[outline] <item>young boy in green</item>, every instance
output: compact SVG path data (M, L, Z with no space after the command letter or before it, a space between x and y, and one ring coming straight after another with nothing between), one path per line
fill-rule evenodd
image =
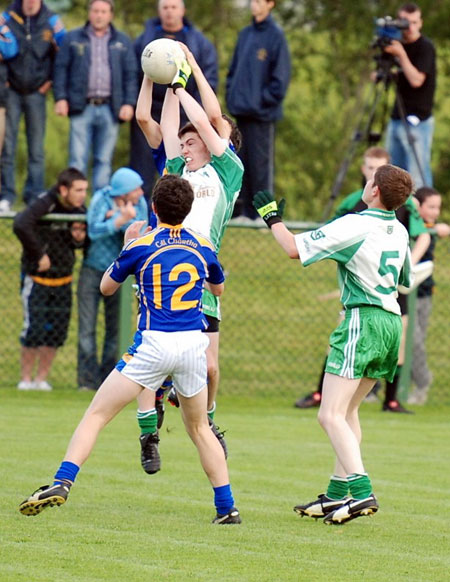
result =
M276 240L291 258L299 258L304 266L328 258L337 262L342 304L345 310L345 319L330 336L331 349L328 357L319 414L319 422L327 434L336 455L335 468L326 492L313 502L297 506L293 509L302 516L323 517L326 524L340 524L360 516L373 514L379 509L368 474L365 470L360 452L361 430L358 412L359 406L378 378L392 379L395 373L402 329L400 310L397 300L397 285L411 286L410 274L411 262L407 229L395 218L395 210L405 203L412 190L411 176L402 169L387 164L380 167L364 187L363 200L369 207L363 212L342 217L314 231L293 235L283 224L278 206L269 192L258 192L254 198L254 205L271 230Z

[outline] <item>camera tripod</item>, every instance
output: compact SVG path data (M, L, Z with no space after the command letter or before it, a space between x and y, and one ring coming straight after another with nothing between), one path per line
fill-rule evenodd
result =
M395 83L396 93L396 101L401 120L406 132L408 143L416 162L423 183L425 183L424 174L414 143L415 139L411 132L409 123L406 118L403 100L397 88L397 74L391 70L395 61L388 55L382 52L374 57L377 63L376 77L372 92L362 107L362 113L359 121L353 132L351 141L344 155L334 182L330 196L323 213L322 222L326 222L330 215L334 202L339 195L341 189L349 168L353 160L360 143L366 141L368 145L373 145L379 142L385 130L388 108L388 95L391 84ZM379 107L380 101L382 105L380 127L378 133L372 130Z

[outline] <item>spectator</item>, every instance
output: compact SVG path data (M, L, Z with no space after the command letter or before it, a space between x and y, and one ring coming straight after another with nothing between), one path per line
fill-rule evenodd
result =
M399 8L398 17L409 21L409 28L403 31L403 42L394 40L383 50L395 58L400 68L397 85L397 96L387 132L387 148L391 155L392 163L411 172L416 189L422 186L432 186L431 159L431 151L434 123L432 112L436 80L435 48L430 40L421 35L422 20L420 7L413 3L406 3ZM409 132L412 144L408 138Z
M72 275L75 259L74 249L84 245L86 230L84 222L70 222L66 220L39 221L45 214L74 214L85 213L84 203L87 192L88 183L84 175L75 168L67 168L59 174L57 184L48 191L43 193L15 218L13 229L23 246L21 294L24 312L24 321L21 337L22 348L21 359L21 379L17 386L19 390L52 390L47 378L58 347L62 346L66 340L70 317L72 298ZM37 362L36 377L32 379L34 366Z
M81 268L77 294L78 300L79 333L78 344L78 386L83 390L96 390L116 364L118 345L119 294L103 296L100 290L100 282L104 272L120 252L123 245L123 234L128 226L136 220L147 221L148 211L147 204L142 196L142 178L133 170L124 167L117 170L112 176L110 185L103 188L95 193L88 209L87 218L88 235L90 240ZM97 324L99 303L102 298L104 303L105 331L102 354L99 362L97 355Z
M143 33L136 40L134 44L135 53L139 62L144 48L151 41L161 38L168 38L182 42L188 46L210 86L216 91L218 80L218 67L216 50L212 44L185 16L185 6L183 0L158 0L158 17L147 20ZM153 184L158 175L157 168L153 162L152 152L136 121L134 119L131 124L130 143L130 167L137 171L144 179L144 192L147 200L150 196ZM151 116L159 124L166 87L161 85L154 85L153 91ZM194 78L190 77L186 90L200 103L200 94ZM181 121L186 122L185 115ZM142 81L142 71L139 77Z
M240 32L228 73L226 84L226 100L228 109L236 118L243 142L240 154L245 170L241 192L236 205L234 216L242 215L248 219L257 219L257 214L252 204L254 194L260 190L273 190L275 124L282 116L282 103L287 91L290 78L290 57L287 43L283 31L273 20L271 12L275 5L275 0L250 0L253 23Z
M2 152L4 142L5 132L6 111L7 95L7 69L5 63L0 59L0 157ZM0 212L8 211L10 207L9 203L5 200L0 200Z
M46 95L52 83L53 65L57 48L61 43L65 34L63 23L41 0L16 0L1 16L0 26L9 29L18 47L17 54L7 60L9 90L7 102L5 140L1 160L1 210L9 210L16 199L15 174L15 161L17 140L21 115L24 114L28 154L27 176L23 193L23 200L28 204L44 190L44 173L45 167L44 144L46 121Z
M18 51L18 45L16 39L2 17L0 17L1 22L0 25L0 157L3 147L5 134L6 112L6 108L8 93L8 70L5 60L16 56ZM5 210L9 210L9 205L8 201L0 200L0 211Z
M415 388L408 398L408 404L422 405L426 403L432 380L432 374L428 367L426 349L425 345L432 304L432 295L435 283L431 275L419 285L417 293L414 334L413 339L412 378ZM423 187L417 190L415 197L419 204L419 212L430 232L431 240L429 247L423 256L421 262L434 259L434 250L437 237L445 237L450 235L450 228L448 224L436 222L440 213L442 200L440 195L435 189L428 187Z
M130 39L111 24L113 18L114 0L90 0L89 4L88 21L83 27L70 31L67 35L56 60L54 85L55 111L57 115L70 116L69 164L86 173L92 147L93 169L93 187L94 191L108 185L110 179L112 159L119 129L119 122L131 121L138 93L137 78L137 65Z
M6 108L8 92L8 85L7 81L8 73L5 59L14 57L17 53L18 49L17 42L6 23L4 21L0 26L0 155L1 157L4 142L6 117ZM7 211L10 209L10 203L6 200L0 200L0 212Z

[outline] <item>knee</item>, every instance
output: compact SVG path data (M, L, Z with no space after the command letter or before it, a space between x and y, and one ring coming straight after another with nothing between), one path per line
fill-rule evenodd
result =
M217 379L219 375L219 369L218 362L214 361L209 361L207 367L207 371L208 379L209 381L213 381Z
M319 410L317 418L320 425L325 431L325 432L329 432L328 431L335 421L335 417L329 412L331 411L326 410L321 407Z
M197 421L186 423L186 430L194 443L200 442L198 441L203 439L205 435L207 430L210 430L207 422L202 420Z

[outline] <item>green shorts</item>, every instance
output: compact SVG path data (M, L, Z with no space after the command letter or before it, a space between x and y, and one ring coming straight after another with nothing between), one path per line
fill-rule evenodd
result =
M400 342L402 333L402 324L400 316L377 307L363 307L350 309L346 311L344 320L330 336L330 343L331 349L327 360L326 371L339 376L353 379L366 377L373 378L385 378L389 381L393 380L397 365Z

